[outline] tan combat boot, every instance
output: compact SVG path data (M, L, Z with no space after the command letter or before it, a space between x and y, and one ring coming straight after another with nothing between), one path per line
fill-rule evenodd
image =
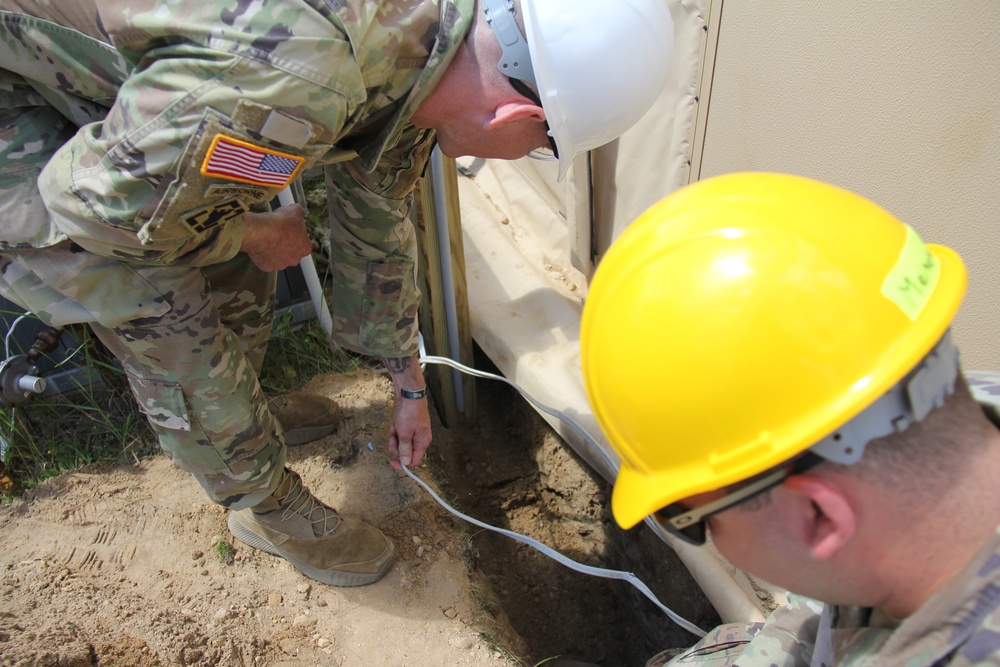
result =
M310 578L332 586L359 586L374 583L384 576L391 566L394 556L394 544L376 528L359 520L344 517L318 500L307 490L296 472L286 469L278 489L261 503L251 508L230 512L227 524L233 535L246 545L285 559Z
M340 417L339 405L327 397L303 391L297 391L278 396L267 401L269 410L282 426L285 444L289 446L299 445L314 441L335 431Z

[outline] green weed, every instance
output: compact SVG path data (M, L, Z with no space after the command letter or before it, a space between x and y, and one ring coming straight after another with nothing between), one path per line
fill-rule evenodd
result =
M550 662L559 658L560 656L556 655L558 656L552 656L545 659L535 664L533 667L540 667L540 666Z
M233 564L236 551L235 547L225 538L220 537L214 548L214 552L221 562L227 565L231 565Z
M92 371L89 376L82 373L71 378L75 386L60 394L35 400L19 408L0 408L0 432L5 442L4 462L8 473L19 488L2 491L5 495L32 488L45 479L86 466L123 460L138 460L156 452L157 448L150 427L136 406L121 368L110 362L100 343L82 330L75 333L82 342L74 360Z

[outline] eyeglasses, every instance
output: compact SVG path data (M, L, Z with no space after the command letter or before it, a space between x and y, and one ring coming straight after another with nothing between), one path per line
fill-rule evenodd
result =
M546 133L549 144L549 148L538 148L534 149L527 154L529 158L546 161L558 160L558 152L556 144L550 128L546 119L545 123ZM541 101L538 95L524 82L518 79L511 77L507 78L513 88L520 94L528 98L538 106L542 107Z
M690 544L700 546L705 544L707 537L707 527L706 520L712 516L728 510L753 498L773 488L792 475L807 471L824 460L811 452L807 452L776 470L771 470L755 477L736 490L718 499L696 508L690 508L682 502L676 502L658 511L653 515L658 524L668 532Z

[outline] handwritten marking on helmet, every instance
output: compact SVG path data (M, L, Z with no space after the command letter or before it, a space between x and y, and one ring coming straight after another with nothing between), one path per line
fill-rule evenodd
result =
M936 286L940 273L940 262L931 252L912 228L906 225L907 237L898 260L882 284L882 294L900 308L910 320L916 320L928 301Z

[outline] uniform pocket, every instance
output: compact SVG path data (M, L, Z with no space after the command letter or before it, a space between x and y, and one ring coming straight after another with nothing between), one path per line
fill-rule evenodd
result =
M415 293L413 261L407 257L394 257L386 259L368 262L359 330L359 344L372 354L384 356L398 356L398 351L407 341L396 339L402 336L407 336L416 317L416 306L400 313L402 295ZM411 288L403 290L408 283Z
M161 448L176 468L196 474L217 474L228 470L227 464L217 449L198 433L197 425L193 430L191 414L187 401L179 384L143 378L129 373L128 378L133 394L141 410L147 417L157 435Z
M191 428L191 420L186 400L179 384L170 382L143 378L129 373L129 382L134 396L141 410L153 425L160 428L171 430L189 432Z

